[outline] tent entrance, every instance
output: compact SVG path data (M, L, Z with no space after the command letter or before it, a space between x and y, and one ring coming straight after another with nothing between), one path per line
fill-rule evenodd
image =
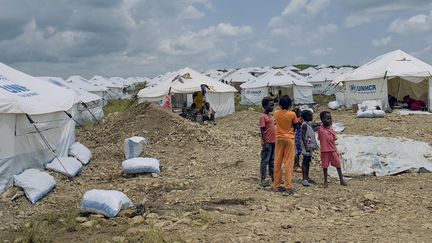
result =
M286 86L284 87L269 87L269 91L274 95L278 96L276 97L287 95L293 100L294 100L294 95L293 86Z
M398 77L387 80L388 90L388 94L393 96L397 98L398 100L402 100L404 96L408 95L412 98L417 100L421 100L428 104L429 93L431 92L429 90L428 79L424 79L419 83L415 83L402 79Z
M171 95L171 100L173 109L174 108L181 108L187 104L187 94L177 93L175 93Z

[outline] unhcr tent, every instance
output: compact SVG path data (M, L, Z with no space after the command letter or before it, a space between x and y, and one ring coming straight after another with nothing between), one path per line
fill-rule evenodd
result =
M65 81L70 88L84 90L90 93L97 95L102 98L103 104L101 105L105 106L107 102L107 94L108 88L107 88L103 86L99 86L95 84L91 84L88 80L83 78L79 76L71 76Z
M76 109L76 105L79 101L77 94L71 90L62 88L48 82L33 77L0 63L0 132L1 136L0 141L0 193L4 192L7 186L11 186L13 176L29 168L44 168L44 164L49 162L55 157L54 153L58 156L67 156L70 145L75 142L75 128L73 120L69 118L65 111L73 115Z
M255 79L257 78L248 72L242 69L239 69L223 77L221 80L222 82L222 80L233 86L237 89L239 89L241 84Z
M343 73L343 72L348 69L343 69L339 71L338 69L328 68L323 68L308 76L303 78L304 81L312 84L313 86L313 94L316 95L333 95L334 93L334 87L332 86L332 82L335 78Z
M64 88L73 90L77 94L80 101L77 107L77 111L75 119L80 125L82 125L90 123L94 123L101 119L104 115L103 110L103 102L102 98L97 95L88 92L82 89L77 88L64 81L61 77L37 77L47 81Z
M127 87L122 83L111 81L101 76L96 75L88 81L91 83L100 86L108 88L107 95L108 100L121 99L124 97L124 89Z
M388 108L388 95L391 95L400 100L407 95L415 99L419 99L425 101L428 105L429 111L432 111L432 66L400 50L396 50L385 54L374 59L351 72L342 75L338 77L333 81L333 85L337 85L335 94L338 102L349 107L351 105L360 103L365 100L381 100L384 108Z
M308 104L313 103L312 85L303 81L298 79L300 76L293 72L274 69L254 80L245 83L241 85L242 91L242 97L241 104L248 105L260 105L263 97L270 96L270 92L276 96L280 91L282 95L287 95L292 98L295 104Z
M216 117L222 117L230 114L235 113L234 94L237 90L233 87L215 80L194 70L189 68L185 68L175 72L159 81L157 85L140 90L138 94L139 102L149 101L150 102L154 102L163 105L165 101L165 96L170 95L173 99L172 103L181 106L185 101L188 105L192 104L192 95L193 93L201 90L201 85L203 84L207 85L209 89L206 95L206 99L211 105L216 112Z

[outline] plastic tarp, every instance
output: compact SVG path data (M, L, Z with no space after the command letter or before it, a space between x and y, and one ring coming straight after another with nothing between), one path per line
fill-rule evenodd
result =
M386 176L408 171L415 172L422 170L432 172L432 148L428 143L402 138L372 137L374 136L353 136L339 135L337 142L338 150L341 155L343 163L342 169L345 175L349 176L366 175ZM337 175L336 170L332 168L332 175Z

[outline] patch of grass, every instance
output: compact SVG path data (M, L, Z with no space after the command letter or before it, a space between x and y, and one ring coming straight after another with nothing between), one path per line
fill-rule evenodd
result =
M112 100L108 102L108 103L103 109L105 115L116 112L123 112L127 110L127 109L131 104L134 100Z
M77 224L76 218L79 214L78 210L69 210L65 215L64 221L63 223L67 232L72 232L77 230L78 222Z
M331 101L337 100L336 99L334 95L329 96L319 95L314 95L313 98L316 103L322 105L326 105Z
M151 229L145 231L141 233L138 233L132 237L127 237L128 242L137 242L156 243L160 243L167 242L165 239L165 237L162 231L153 227L149 228Z
M47 242L52 241L48 238L47 233L47 226L46 222L34 220L30 222L30 227L26 228L26 226L23 230L22 236L15 241L19 242Z

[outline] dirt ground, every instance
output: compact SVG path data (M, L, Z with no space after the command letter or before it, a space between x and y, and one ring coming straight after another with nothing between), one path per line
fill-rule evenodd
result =
M320 184L306 189L300 185L300 174L295 174L294 185L299 191L296 196L283 196L258 185L260 151L258 121L259 113L253 110L245 110L219 120L216 126L201 126L169 113L154 105L143 104L132 106L127 112L110 114L101 124L79 129L76 138L93 152L93 160L73 181L52 172L58 184L56 189L34 206L23 196L11 201L11 197L19 190L14 187L2 195L0 203L0 239L4 242L220 242L393 242L430 242L432 229L432 173L407 173L389 177L357 177L351 180L347 187L341 187L336 179L331 179L329 188L324 190ZM346 127L345 134L353 134L396 137L401 136L432 143L432 116L399 116L395 112L379 119L356 119L353 111L332 111L334 121L343 123ZM79 206L83 193L91 189L114 189L124 192L137 205L136 209L123 211L117 218L109 219L95 215L79 215ZM163 166L161 177L155 178L149 175L127 176L121 173L121 164L123 157L122 140L133 135L145 136L151 142L144 147L144 156L158 158ZM314 159L310 175L321 183L322 177L318 159ZM326 108L318 107L318 112Z

